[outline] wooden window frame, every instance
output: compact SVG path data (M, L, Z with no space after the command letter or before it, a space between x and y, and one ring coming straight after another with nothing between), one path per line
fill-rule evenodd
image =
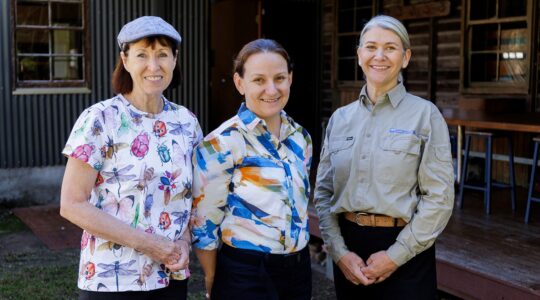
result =
M526 0L527 7L525 16L521 17L513 17L495 18L476 20L470 20L471 0L465 0L463 4L462 19L462 47L461 54L462 60L460 74L461 74L460 83L460 89L463 94L527 94L529 90L531 75L534 70L532 63L532 45L535 41L531 29L534 24L532 17L533 0ZM528 41L527 52L525 65L528 66L528 73L522 84L515 81L507 82L501 81L487 82L471 82L471 57L472 47L471 43L472 35L471 30L472 26L481 25L495 25L499 26L502 24L524 22L527 24L526 35ZM500 55L501 49L491 51ZM500 35L497 38L497 47L499 47L500 39ZM491 0L496 2L496 11L498 11L498 0ZM501 61L498 57L497 62ZM499 65L497 64L496 70Z
M336 19L335 24L334 55L334 80L337 84L337 87L354 87L354 88L362 86L365 82L362 77L363 77L361 69L358 66L355 70L355 80L339 80L339 64L340 58L346 58L344 57L340 57L339 52L340 42L339 44L340 37L349 36L353 36L358 39L362 29L355 31L339 32L339 1L336 1L335 8L335 13ZM376 0L372 0L370 5L366 5L356 6L356 2L352 10L355 11L359 8L366 8L370 6L372 11L372 17L376 14L378 5ZM358 59L355 51L351 56L345 57L351 59L354 55L356 66L358 63ZM353 28L356 28L356 15L353 16L354 21Z
M78 1L68 0L24 0L25 2L48 3L48 17L49 21L47 25L17 25L17 6L18 0L11 0L11 24L13 29L11 37L12 45L12 68L13 72L12 79L12 86L14 94L24 93L32 93L42 91L45 93L50 93L56 91L55 93L63 93L63 88L70 92L80 91L81 92L88 92L91 86L91 57L89 11L89 0L82 0ZM16 34L17 30L22 28L33 29L43 29L48 31L49 41L51 38L51 32L54 30L63 29L79 31L82 33L82 52L76 56L82 57L82 79L70 80L61 79L63 80L54 79L52 75L53 68L49 68L49 80L28 80L22 81L18 80L19 74L19 57L17 53ZM81 26L67 26L51 25L51 3L75 3L73 2L82 4L82 22ZM59 56L65 56L65 54L54 54L52 51L53 44L49 42L49 52L45 54L27 54L24 56L33 57L48 57L50 65L52 66L52 58Z

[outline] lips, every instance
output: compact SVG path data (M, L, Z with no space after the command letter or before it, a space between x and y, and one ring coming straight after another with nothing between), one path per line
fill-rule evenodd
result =
M370 67L376 70L386 70L390 68L389 66L381 66L371 65Z
M260 99L260 101L267 103L274 103L279 101L279 98L274 98L276 99Z
M148 76L144 77L146 80L153 81L158 81L164 78L162 77L164 76Z

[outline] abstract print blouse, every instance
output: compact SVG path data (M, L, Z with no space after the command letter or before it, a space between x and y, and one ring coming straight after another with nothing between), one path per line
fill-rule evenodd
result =
M163 98L163 111L157 115L140 111L128 102L121 94L111 99L97 103L84 111L76 122L62 154L85 162L99 172L95 185L88 200L91 204L131 226L145 232L164 236L176 241L187 228L192 204L192 164L191 159L193 148L202 138L202 132L195 116L185 108ZM137 250L119 245L90 234L84 230L82 235L78 285L80 289L95 291L151 290L168 286L170 277L177 279L184 279L190 275L186 269L171 275L165 267Z
M268 131L264 121L242 104L236 116L223 123L220 127L208 135L197 147L193 158L194 168L192 227L194 246L201 249L210 250L216 249L221 241L233 247L280 254L296 252L304 248L309 240L309 233L307 207L310 193L309 174L312 157L312 141L307 131L282 112L281 117L282 122L279 140Z

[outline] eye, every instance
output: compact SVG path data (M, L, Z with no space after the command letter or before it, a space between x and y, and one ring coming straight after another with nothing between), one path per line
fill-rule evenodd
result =
M377 48L373 45L369 45L365 46L366 49L370 51L375 51L376 49Z
M261 78L256 78L252 80L254 81L253 82L257 84L261 84L265 81Z
M160 52L159 57L164 58L168 57L168 54L164 52L162 53L161 54Z
M139 53L138 55L137 53L137 57L141 58L145 58L147 56L143 53Z
M396 47L392 46L389 46L385 48L385 51L390 52L392 52L396 50Z
M276 81L281 82L285 80L287 78L285 76L281 75L277 77L276 76Z

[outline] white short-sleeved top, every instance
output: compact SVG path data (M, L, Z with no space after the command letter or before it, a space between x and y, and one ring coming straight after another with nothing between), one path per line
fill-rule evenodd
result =
M192 204L191 186L192 182L192 166L191 159L193 147L202 139L202 132L195 116L187 109L163 98L163 111L158 114L151 114L140 111L132 105L121 95L98 103L85 110L76 122L62 154L81 160L99 171L95 185L88 200L91 204L135 228L148 233L158 234L174 240L178 239L187 228ZM90 234L84 230L82 235L78 285L80 289L95 291L110 291L151 290L166 287L171 279L186 279L189 275L189 271L185 270L172 274L161 265L137 250L119 245Z

